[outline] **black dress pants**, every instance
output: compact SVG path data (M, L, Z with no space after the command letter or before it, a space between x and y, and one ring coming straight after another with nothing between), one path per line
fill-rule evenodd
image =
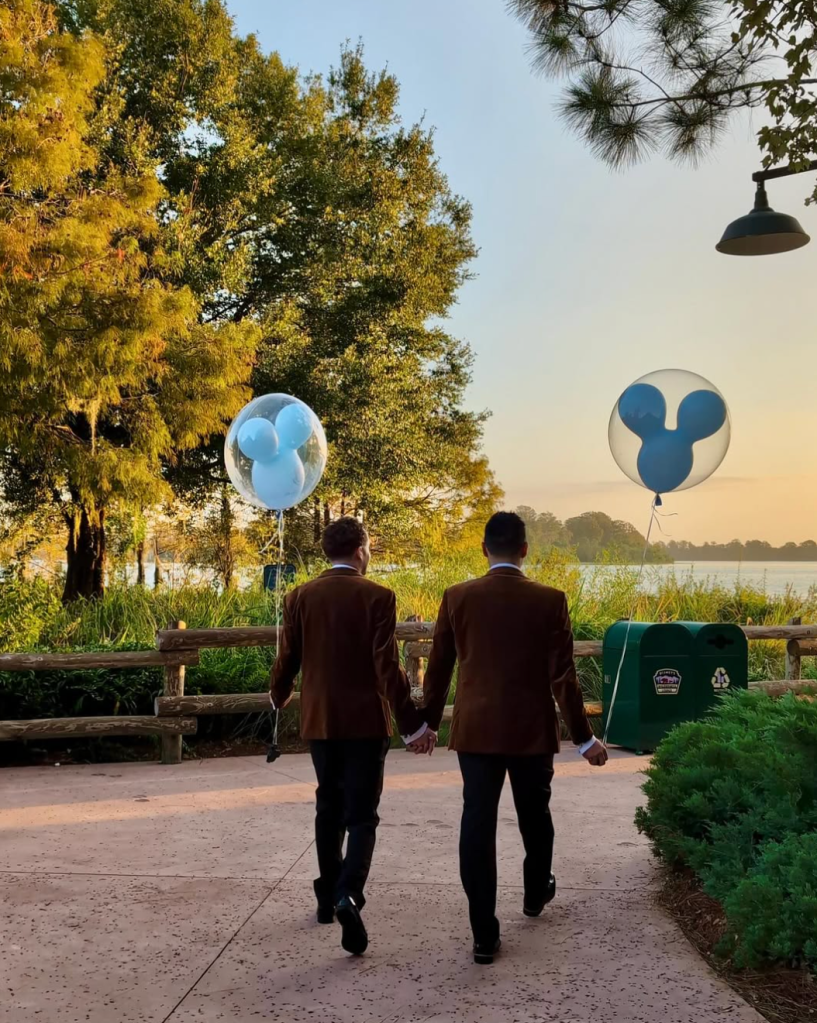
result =
M364 904L364 889L371 865L379 817L377 811L382 791L385 759L390 743L388 739L311 740L310 748L317 779L315 836L320 875L314 885L319 904L334 905L343 897L352 897L360 909ZM347 840L345 857L342 850L345 836Z
M495 915L497 884L496 841L498 805L507 771L510 779L519 827L525 849L524 882L526 901L537 902L546 894L552 866L554 831L549 806L553 773L553 755L510 756L491 754L458 753L463 780L464 802L460 841L460 869L462 882L469 902L470 920L476 943L491 944L499 935L499 923Z

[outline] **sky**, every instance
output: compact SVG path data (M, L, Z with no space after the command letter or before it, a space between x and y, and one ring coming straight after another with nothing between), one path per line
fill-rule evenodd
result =
M653 370L680 367L710 379L726 397L732 420L732 444L718 472L701 486L665 497L665 538L720 542L761 538L776 544L817 537L817 471L810 443L814 430L808 389L817 363L813 306L807 297L817 269L817 243L792 253L750 259L722 256L713 248L727 223L752 209L752 173L761 164L754 138L761 114L743 117L717 152L696 169L674 165L660 157L617 174L600 162L563 126L555 111L560 85L533 75L526 50L528 34L497 0L226 0L240 33L256 33L263 47L306 72L325 72L337 62L343 41L362 42L370 69L388 66L401 84L400 113L407 124L422 119L435 129L435 149L453 190L473 203L473 234L480 251L446 328L471 344L477 358L466 404L490 412L483 447L505 492L508 508L522 503L565 517L596 509L646 528L651 496L620 473L609 452L606 427L618 396L632 381ZM806 175L768 184L771 206L797 216L808 233L817 237L817 208L802 205L815 180Z

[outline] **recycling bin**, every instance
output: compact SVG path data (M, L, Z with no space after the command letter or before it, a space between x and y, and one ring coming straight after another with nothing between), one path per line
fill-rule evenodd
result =
M605 722L608 718L616 675L624 654L617 694L608 736L610 743L641 752L653 750L674 725L696 717L696 696L691 677L693 666L693 637L686 625L676 623L664 624L632 622L628 631L626 620L612 625L605 634L603 646L603 709Z
M719 695L732 690L748 688L748 641L742 629L735 624L709 624L686 622L681 624L685 625L693 637L695 670L696 718L700 718L717 704Z
M606 721L609 714L616 674L621 663L621 673L608 736L610 743L641 752L652 751L675 724L702 717L717 704L719 694L748 687L748 642L742 629L737 625L684 622L660 624L632 622L628 631L627 621L620 621L608 628L603 645L603 709Z

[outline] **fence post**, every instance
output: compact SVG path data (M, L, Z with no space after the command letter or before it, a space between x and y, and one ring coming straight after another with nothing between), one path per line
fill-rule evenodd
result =
M421 659L409 652L411 647L411 640L403 643L405 668L414 700L422 701L423 693L424 672ZM408 622L413 622L421 620L419 615L409 615L406 620Z
M799 641L795 639L788 640L786 649L785 678L788 680L797 680L801 679L801 658ZM791 625L801 625L802 621L801 617L792 617L787 624Z
M181 665L166 665L164 671L163 696L184 696L185 667ZM182 735L161 735L161 764L179 764L182 760ZM185 629L187 624L181 620L169 624L169 629Z
M424 670L420 658L409 653L411 641L404 642L404 657L406 673L411 687L412 697L416 700L421 700L423 695Z

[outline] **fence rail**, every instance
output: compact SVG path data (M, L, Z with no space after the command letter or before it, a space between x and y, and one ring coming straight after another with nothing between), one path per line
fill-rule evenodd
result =
M199 665L201 649L245 648L277 645L279 630L277 626L187 629L184 622L174 622L169 628L156 632L156 650L89 653L0 654L0 671L24 671L116 669L143 667L162 667L164 674L163 696L156 697L153 716L78 717L20 721L0 721L0 742L85 736L158 735L162 739L162 763L181 763L183 736L195 734L199 715L260 713L269 709L268 693L200 695L184 695L185 667ZM743 630L750 641L786 641L786 679L751 683L750 688L762 690L775 697L787 692L806 692L816 684L801 680L801 657L817 655L817 625L803 625L796 619L784 626L743 626ZM397 623L396 638L402 642L407 673L415 691L422 689L424 660L428 655L435 625L430 622L409 621ZM577 658L602 656L602 641L578 640L573 649ZM602 713L601 703L589 702L585 704L588 715L597 716ZM445 708L444 721L452 718L453 706ZM297 692L292 701L297 705L299 698Z

